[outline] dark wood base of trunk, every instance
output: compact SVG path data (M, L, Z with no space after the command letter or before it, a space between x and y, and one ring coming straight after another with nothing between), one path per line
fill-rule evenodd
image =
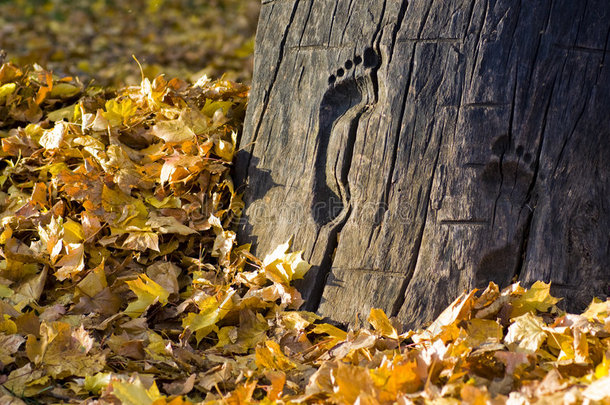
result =
M413 326L429 321L461 292L494 281L503 286L516 279L528 284L539 279L551 282L569 310L583 309L593 296L606 296L610 291L610 3L606 0L575 1L569 0L422 0L400 1L364 0L264 0L257 34L254 83L236 168L237 179L245 184L247 209L239 230L243 241L254 242L260 256L294 235L294 248L303 250L314 267L300 286L309 308L342 323L359 324L375 306Z

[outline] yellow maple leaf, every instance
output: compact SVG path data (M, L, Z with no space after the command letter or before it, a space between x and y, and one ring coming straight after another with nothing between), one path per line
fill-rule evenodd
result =
M547 337L547 333L544 329L544 324L541 318L535 316L530 312L528 312L523 315L513 319L513 323L509 327L508 332L504 340L507 345L515 351L520 352L532 353L538 350Z
M384 402L393 402L400 394L411 393L416 391L421 388L423 382L418 373L417 360L406 361L399 356L392 361L384 357L381 365L377 368L369 371L371 377L374 384L380 392L379 399Z
M302 251L287 253L290 247L290 241L279 246L269 255L267 255L263 262L266 277L271 281L287 285L294 280L303 278L304 276L311 267L311 265L302 259Z
M396 330L390 322L387 316L382 309L372 308L369 316L368 321L373 327L373 328L383 336L393 339L398 339L398 334Z
M0 321L0 333L11 335L17 333L17 326L13 320L9 319L10 317L9 315L3 314Z
M142 273L137 280L126 281L129 287L137 296L137 300L130 303L124 312L131 317L135 318L139 316L151 305L158 302L164 305L168 303L169 292L160 285L155 282L146 275Z
M254 381L246 382L238 385L236 389L224 398L219 404L238 405L247 405L252 404L252 397L255 389L257 385L257 381L255 379Z
M218 138L214 144L214 153L220 157L224 160L228 162L232 162L236 147L237 139L237 132L233 131L231 135L231 141L226 141Z
M116 381L112 381L112 394L121 401L123 405L152 405L157 400L163 398L154 382L147 390L138 376L134 381L130 382Z
M112 99L107 101L105 105L105 109L106 111L102 113L103 116L108 122L111 126L117 126L127 122L127 120L135 114L137 110L137 106L130 98L126 98L122 100Z
M83 244L79 243L74 243L65 245L66 255L61 258L56 264L59 268L55 273L56 278L61 281L65 280L74 276L82 271L85 267L85 248Z
M260 346L256 348L255 356L256 364L259 368L274 370L286 371L295 368L296 364L289 359L282 351L278 343L268 340Z
M452 304L447 307L428 328L425 329L423 333L414 335L412 337L414 341L419 341L423 339L430 339L435 337L442 333L445 327L457 321L468 319L475 302L474 295L477 290L475 289L466 294L464 293L454 300Z
M560 299L550 296L550 289L551 283L547 284L541 281L536 281L533 285L520 296L511 302L513 307L511 314L511 317L517 317L528 312L532 312L537 310L543 312L548 310L560 300Z
M603 357L602 361L596 366L594 375L598 379L605 377L609 375L610 375L610 358L609 360L606 354L604 354Z
M195 139L196 135L190 127L186 123L182 117L177 119L168 121L159 121L152 129L152 134L161 139L166 143L180 143L191 140L191 141Z
M26 352L30 361L42 368L53 378L63 378L74 375L82 377L102 370L105 364L105 356L93 349L94 341L83 328L75 329L65 322L42 322L40 329L40 339L30 334L26 343Z
M224 297L221 302L215 297L209 297L198 304L200 310L199 314L191 313L188 314L183 321L183 327L187 328L195 333L198 342L212 331L217 329L216 323L224 318L230 309L233 307L232 298L236 291L230 288Z
M16 83L8 83L1 86L0 87L0 104L4 104L8 97L9 96L15 91L17 86Z
M339 403L353 404L357 401L361 404L375 403L378 401L372 401L380 395L375 386L367 368L341 363L339 363L337 368L331 371L334 382L333 393L332 397Z
M327 323L323 323L325 324L320 324L316 325L312 332L318 334L325 334L337 340L345 340L347 337L347 332L344 331L334 326Z
M610 300L603 301L597 298L594 298L589 306L586 311L581 314L585 317L590 321L596 320L604 322L610 312Z
M496 320L480 319L475 319L468 320L466 329L467 331L467 342L469 346L476 347L484 343L498 343L502 340L503 334L503 330L500 324Z
M84 389L95 394L99 394L101 390L108 386L110 384L112 377L112 373L104 373L101 372L90 375L86 375L84 383Z
M104 260L100 264L100 265L90 271L77 285L77 292L88 296L93 297L102 291L108 285L104 269Z

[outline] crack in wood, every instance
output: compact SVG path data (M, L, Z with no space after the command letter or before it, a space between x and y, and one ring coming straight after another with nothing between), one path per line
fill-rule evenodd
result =
M480 162L467 162L463 164L462 167L466 168L477 169L483 169L487 167L488 163Z
M259 117L255 121L257 124L252 137L251 144L255 146L263 122L262 118L268 108L271 93L276 82L280 67L283 60L286 42L288 37L288 33L295 19L296 12L298 7L298 0L295 0L291 14L285 29L283 35L279 48L279 52L273 75L263 98L263 105ZM247 178L254 154L252 152L249 157L245 168L244 179Z
M409 69L409 78L405 87L404 94L399 115L397 127L395 133L395 137L390 160L390 167L386 181L384 192L381 202L381 207L385 208L379 211L375 216L374 223L375 228L379 226L384 215L388 208L388 204L396 162L396 159L398 151L401 131L408 97L412 74L414 69L415 49L415 45L412 51ZM398 33L404 19L409 2L407 1L403 1L399 13L396 26L393 28L392 37L392 43L390 51L391 56L394 52L394 47Z
M486 226L490 225L490 221L485 219L466 218L464 219L444 219L439 221L439 225L458 226L464 225L467 226Z
M372 268L374 269L361 268L337 267L333 267L333 272L351 272L366 273L378 275L381 274L386 275L390 275L391 277L404 278L406 277L405 273L401 271L392 270L386 269Z
M299 45L301 45L303 38L304 35L307 28L307 25L311 16L311 14L314 2L312 1L311 1L307 15L307 16L303 25L303 27L300 38L299 39Z
M462 107L467 109L470 108L505 108L511 106L511 104L509 103L484 102L473 102L475 103L471 103L463 104Z
M428 215L431 193L434 182L440 154L442 147L443 137L442 132L440 134L437 151L431 174L428 188L424 200L426 204L424 209L424 213L420 230L414 244L414 260L410 263L408 265L407 275L401 286L397 297L392 306L391 316L397 316L406 299L405 295L408 287L412 280L419 258Z
M261 3L261 5L269 5L277 3L286 3L295 1L296 0L262 0ZM296 2L298 3L298 0Z
M487 17L489 12L489 0L485 0L485 11L477 27L480 28L476 34L476 40L474 44L474 54L472 58L473 64L471 70L470 82L474 82L474 76L478 62L480 62L479 57L479 51L481 43L481 37L485 22L487 21Z
M552 44L557 48L562 49L568 51L572 51L576 52L596 54L605 56L606 54L610 53L610 49L594 48L581 46L571 45L565 45L557 43Z
M548 115L552 101L557 79L557 75L556 74L551 85L550 92L547 104L545 107L540 134L539 143L534 164L534 169L531 182L528 188L526 196L526 200L523 205L522 210L527 207L528 211L524 228L523 240L520 246L518 261L513 279L519 280L524 269L526 262L530 236L533 224L533 218L537 203L532 209L531 202L534 197L534 192L539 172L542 153L544 142L544 133L546 129Z
M328 53L329 50L335 50L354 49L357 45L353 43L347 43L349 44L335 45L316 44L302 45L290 46L286 48L288 54L299 52L319 52Z
M407 43L430 44L453 44L451 45L459 44L463 44L465 40L462 38L446 38L440 37L438 38L400 38L395 41L398 43Z
M515 272L512 278L515 282L519 280L524 264L526 260L527 252L529 242L529 238L533 222L534 212L527 203L522 207L522 211L526 207L528 212L527 214L521 243L519 249L517 260L517 264L515 268Z

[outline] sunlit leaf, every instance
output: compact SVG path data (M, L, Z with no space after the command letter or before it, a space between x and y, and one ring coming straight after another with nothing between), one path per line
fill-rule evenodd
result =
M128 236L125 240L122 245L123 248L126 249L144 252L148 249L159 252L159 237L157 233L153 232L130 232Z
M302 278L312 266L302 259L302 252L287 253L290 245L289 243L284 243L286 244L279 245L274 251L263 260L263 263L267 277L272 281L287 285L293 280Z
M155 282L146 275L142 274L136 280L126 281L126 282L129 287L137 296L137 300L130 303L124 312L133 318L137 317L140 315L150 306L154 303L159 302L162 306L168 303L169 292L160 285Z
M137 109L137 104L136 106L130 98L126 98L122 100L113 99L106 102L105 107L105 111L103 115L111 126L117 126L125 123L128 119L134 115Z
M85 266L85 254L84 245L80 243L72 243L65 246L66 254L55 264L58 268L55 273L56 278L61 281L73 277L81 272Z
M186 124L181 118L171 121L162 121L156 124L153 128L153 134L157 137L168 143L178 143L195 139L195 133Z
M41 367L54 378L64 378L71 375L83 377L89 374L101 371L105 364L105 355L92 351L93 341L84 329L73 329L67 323L59 322L48 323L43 321L40 328L40 338L38 339L33 335L29 335L26 344L26 351L30 360Z
M231 231L223 231L217 235L212 248L212 256L219 258L219 263L224 266L230 265L230 253L233 246L235 242L236 236L235 232Z
M338 340L345 340L347 337L347 333L344 331L332 325L324 323L325 324L320 324L316 325L312 332L319 334L325 334L330 336Z
M226 294L220 302L216 297L209 297L198 305L200 310L199 314L189 313L183 321L183 327L187 328L195 333L198 341L202 339L212 331L217 329L216 323L224 318L228 312L233 306L232 301L235 291L231 289Z
M16 87L16 83L7 83L0 86L0 104L1 104L5 103L9 95L10 95L15 91Z
M69 129L69 124L62 121L58 121L52 129L45 130L42 136L39 141L40 145L46 149L51 150L69 146L68 142L70 138Z
M514 347L516 351L522 351L532 353L538 350L547 337L547 333L544 329L544 325L540 317L535 316L530 312L525 313L525 314L513 319L513 323L509 326L507 335L504 340L507 345Z
M378 394L368 370L364 368L342 363L339 363L337 369L332 371L332 377L334 381L333 397L340 402L353 404L357 401L360 403L373 403L372 399L378 397Z
M132 382L112 381L111 383L113 390L113 395L119 399L123 405L151 405L155 400L163 398L154 382L150 388L146 389L140 379L138 378Z
M387 337L393 339L398 339L398 334L396 330L392 325L383 310L374 308L372 308L368 320L377 332L379 332L382 336Z
M546 311L560 300L550 295L550 284L546 284L541 281L537 281L521 296L512 302L513 309L511 313L511 317L517 317L526 313L537 310L540 311Z
M296 367L295 363L283 354L279 345L273 341L266 341L264 344L256 348L256 362L257 366L266 369L286 371Z
M595 320L604 321L610 314L610 300L603 301L597 298L594 298L591 303L587 309L582 315L590 320Z
M467 322L466 329L468 333L468 344L474 347L476 347L484 343L497 343L501 341L503 337L503 329L497 321L484 319L472 319Z
M48 96L54 98L69 98L77 95L82 90L78 87L68 83L56 83L53 87Z
M610 396L610 377L606 376L592 383L583 391L583 396L589 400L596 401L600 401L604 400L607 401Z
M84 383L84 389L95 394L99 394L101 390L108 386L111 382L112 374L110 373L95 373L97 374L86 375Z

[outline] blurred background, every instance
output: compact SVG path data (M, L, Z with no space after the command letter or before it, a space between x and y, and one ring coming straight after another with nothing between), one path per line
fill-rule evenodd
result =
M228 79L249 84L252 76L252 58L254 38L261 0L4 0L0 0L0 49L7 51L7 60L20 64L36 63L60 75L78 76L85 84L93 80L96 85L119 87L124 85L139 84L141 78L139 68L132 55L142 64L145 75L151 78L163 73L169 78L177 77L194 82L204 74L213 77L224 76Z

